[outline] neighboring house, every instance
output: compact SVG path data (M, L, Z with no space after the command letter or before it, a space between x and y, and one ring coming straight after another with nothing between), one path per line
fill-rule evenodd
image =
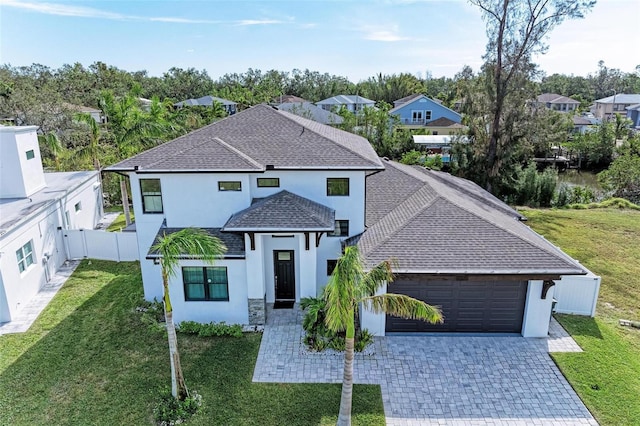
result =
M399 118L401 126L405 128L423 128L430 123L440 119L447 119L447 121L439 121L444 124L449 123L461 124L461 115L437 101L430 98L422 94L416 94L401 99L394 102L394 108L389 111L389 115L394 115ZM442 130L433 128L433 131L439 132ZM460 129L450 129L454 132Z
M278 302L299 302L301 298L318 296L327 282L345 244L358 244L368 264L391 257L399 260L399 281L388 289L403 292L444 307L445 323L434 331L512 332L530 336L546 336L553 297L552 281L563 275L580 275L586 272L579 264L523 224L521 215L468 181L379 159L367 139L261 104L106 168L130 177L145 297L150 300L162 296L162 279L157 254L149 249L159 236L192 226L201 227L224 241L229 250L213 267L190 257L181 260L177 276L169 281L175 320L213 321L257 325L265 323L266 305ZM361 317L363 325L379 336L388 331L421 331L425 326L409 322L401 323L364 311Z
M465 126L446 117L441 117L429 122L425 125L426 129L433 135L452 135L459 134L467 128Z
M612 119L616 113L626 116L627 112L626 108L640 103L640 94L627 94L621 93L604 98L596 100L591 110L595 117L599 119Z
M90 107L84 106L75 105L70 103L64 103L64 106L68 109L77 113L81 113L88 114L98 123L106 123L106 119L104 115L101 110Z
M596 124L598 124L598 120L594 118L590 118L582 116L572 116L573 126L573 133L578 133L583 134L593 129Z
M272 100L272 104L279 105L279 104L288 103L304 103L308 102L307 100L294 95L282 95Z
M94 171L82 171L51 173L44 173L42 165L35 126L15 127L0 126L0 322L9 322L39 292L68 258L61 230L85 228L93 229L102 216L102 195L99 173Z
M361 111L364 107L375 108L375 101L356 95L339 95L325 99L316 103L316 105L327 111L338 111L342 106L346 107L348 111L355 113Z
M294 103L290 102L288 103L282 103L276 107L280 110L287 111L300 116L323 124L335 126L343 123L343 118L339 115L321 108L309 102L298 102Z
M640 131L640 103L626 107L627 112L626 117L632 121L632 122L631 126L636 129Z
M232 101L212 96L205 96L200 98L194 99L190 99L173 104L177 108L192 106L203 106L210 107L213 105L214 101L222 105L228 115L234 115L237 111L237 103Z
M543 106L551 110L561 112L571 112L576 111L580 104L580 102L568 97L556 94L550 93L545 93L537 96L536 101L537 105Z

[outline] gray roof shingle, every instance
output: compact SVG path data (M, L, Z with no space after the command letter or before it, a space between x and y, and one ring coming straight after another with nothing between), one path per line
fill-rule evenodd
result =
M223 227L224 231L331 231L335 228L335 211L323 205L284 190L270 196L254 200L251 206L233 215Z
M272 165L274 169L380 169L384 167L371 146L365 138L264 105L258 105L226 118L106 168L107 171L132 171L137 167L139 171L153 172L188 171L261 171Z
M230 233L221 231L221 228L201 228L210 235L219 238L224 243L227 248L226 254L222 257L245 257L244 242L243 234ZM186 228L175 228L161 227L154 239L152 246L156 244L161 236L172 234ZM145 258L150 259L158 258L161 256L155 251L150 250ZM189 258L187 255L183 258Z
M343 118L337 114L323 109L309 102L288 102L278 105L277 108L282 111L286 111L312 120L323 124L334 125L342 124Z
M552 274L582 274L586 272L578 263L519 221L521 215L489 194L469 181L426 169L422 170L392 162L385 162L386 170L367 177L367 230L357 239L352 239L353 243L357 243L368 265L372 266L388 258L395 258L398 262L398 272L441 274L516 274L521 275ZM381 200L389 188L395 188L392 202Z

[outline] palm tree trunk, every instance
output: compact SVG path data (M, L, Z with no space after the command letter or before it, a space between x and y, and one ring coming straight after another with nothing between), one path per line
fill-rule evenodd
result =
M175 327L173 320L172 308L169 297L168 278L164 273L163 275L164 295L163 299L164 303L165 318L168 338L172 386L172 395L177 399L182 401L188 396L188 392L182 371L177 344L177 339Z
M355 327L353 321L347 328L345 342L345 351L344 366L342 390L339 415L337 423L337 426L351 426L351 414L353 390L353 371L354 345Z

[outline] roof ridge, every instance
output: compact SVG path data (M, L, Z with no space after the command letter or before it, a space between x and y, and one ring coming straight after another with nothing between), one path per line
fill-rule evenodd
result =
M424 195L421 193L425 192L429 193L432 189L426 181L423 186L417 191L416 191L384 216L364 232L362 236L366 235L368 230L377 227L386 227L385 221L391 221L393 216L400 212L407 212L408 209L404 208L404 206L419 195ZM379 247L395 235L395 233L408 225L412 219L431 206L442 196L438 193L432 200L422 205L412 213L408 215L407 219L402 222L399 226L393 228L393 232L390 232L382 238L376 240L374 245L366 251L376 250L375 248Z
M265 165L261 164L256 160L229 144L217 136L213 138L213 139L241 157L250 163L257 167L264 169ZM200 146L202 145L197 145Z
M446 198L442 197L444 201L457 206L472 215L487 223L500 229L506 232L527 244L539 250L542 250L549 254L566 263L567 262L573 266L575 266L575 261L567 255L560 251L557 246L550 243L556 250L552 252L548 251L530 239L516 233L512 230L498 222L492 221L473 210L450 198ZM527 233L535 238L536 235L541 240L548 241L540 235L536 233L528 226L517 220L513 217L508 216L500 210L487 206L499 214L504 216L516 224L523 226ZM459 189L455 188L456 192L461 192ZM569 261L567 258L573 260L573 262ZM438 189L434 188L439 193L440 193Z
M359 153L348 147L312 129L311 127L307 126L299 121L297 120L303 120L310 123L315 125L320 123L314 121L301 116L296 115L287 111L276 109L274 111L282 115L287 119L296 123L302 126L312 133L313 133L324 139L345 149L353 154L370 163L375 164L371 159L365 157ZM358 137L364 139L370 146L370 142L365 138L361 136L345 131L341 129L332 128L334 131L343 132L350 135L354 137Z
M318 216L314 210L309 207L311 206L306 206L300 202L302 199L306 199L307 201L320 206L326 207L334 211L335 214L335 209L331 209L330 207L322 205L322 204L310 199L307 199L299 195L286 190L281 191L281 193L284 192L293 196L296 204L298 208L302 210L310 216L318 225L322 225L321 221L320 221Z

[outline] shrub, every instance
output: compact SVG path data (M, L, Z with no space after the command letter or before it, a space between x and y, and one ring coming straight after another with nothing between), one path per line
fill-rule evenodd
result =
M218 323L212 322L205 324L192 321L183 321L178 325L177 330L182 333L187 334L197 335L201 337L221 336L242 337L242 326L238 324L227 324L223 322Z
M526 168L520 169L517 173L515 187L515 194L511 195L510 201L516 204L536 207L540 206L545 207L550 207L555 193L557 182L557 173L555 169L549 167L542 172L538 172L536 163L530 162Z
M303 298L300 305L305 314L302 325L305 332L303 343L311 350L320 352L327 348L339 351L345 351L345 332L335 333L330 330L324 325L326 305L324 298ZM367 330L362 330L358 329L355 337L354 350L360 352L373 342L373 335Z
M202 405L202 396L195 391L191 391L189 396L185 400L181 401L172 396L170 389L165 389L161 392L160 401L153 410L155 420L158 425L165 426L176 425L184 422L197 413Z
M136 310L137 311L142 313L141 318L140 317L142 323L147 325L150 330L158 332L166 332L164 310L163 303L154 298L153 302L142 300Z
M559 189L555 201L554 206L559 207L569 206L577 204L586 204L594 202L597 198L595 192L589 187L577 185L571 185L562 184Z

